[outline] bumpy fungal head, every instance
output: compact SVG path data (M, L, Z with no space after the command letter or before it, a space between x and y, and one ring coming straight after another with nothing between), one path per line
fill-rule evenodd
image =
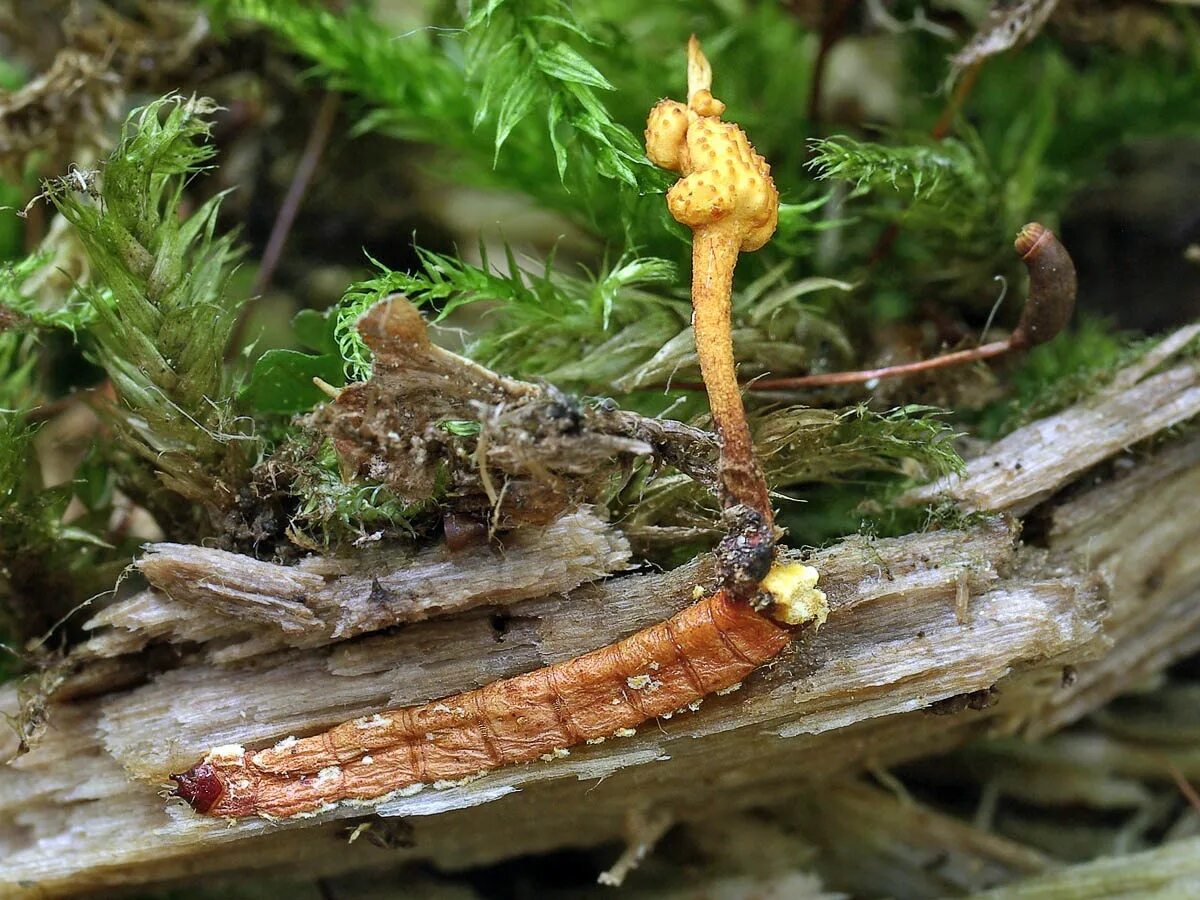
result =
M653 163L685 176L668 193L668 207L676 220L695 229L708 226L728 237L741 252L757 250L771 238L777 224L779 197L766 162L750 144L744 132L734 124L720 121L726 106L711 95L711 70L694 36L689 44L689 87L687 104L663 99L651 110L645 133L647 153Z
M689 111L686 105L665 98L655 105L650 112L645 133L645 140L648 158L656 165L674 172L682 171L682 157L686 149L686 135L690 122Z
M668 196L669 207L677 220L696 228L711 224L736 239L742 252L757 250L773 236L778 220L779 194L770 175L770 167L750 144L745 134L738 126L712 118L699 118L688 130L687 146L693 173L675 186Z

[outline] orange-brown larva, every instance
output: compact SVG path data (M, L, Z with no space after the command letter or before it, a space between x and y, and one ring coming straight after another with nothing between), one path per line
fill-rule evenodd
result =
M318 735L285 741L256 753L237 747L215 749L189 771L175 776L175 793L200 812L223 817L287 817L307 813L343 800L372 800L413 785L458 780L504 766L558 755L571 746L620 734L650 719L684 709L710 694L738 683L790 643L793 632L721 590L688 607L671 618L582 656L419 706L400 708L344 723Z

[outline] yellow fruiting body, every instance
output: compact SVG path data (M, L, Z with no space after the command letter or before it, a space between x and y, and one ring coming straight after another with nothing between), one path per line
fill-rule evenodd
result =
M731 302L732 277L738 253L757 250L769 240L777 227L779 199L767 162L754 150L741 128L719 119L726 106L711 95L711 69L694 35L689 42L688 104L663 99L651 110L645 134L647 153L652 162L684 176L667 193L668 208L675 219L693 229L693 321L697 351L722 452L720 468L723 506L745 505L759 513L767 530L772 527L773 519L766 483L754 460L751 438L737 381L732 349Z
M714 117L702 115L676 101L664 100L655 106L650 115L646 133L647 152L651 162L684 175L667 193L668 208L676 220L694 229L703 228L721 233L736 241L739 252L758 250L772 237L777 224L779 200L768 163L751 146L744 132L737 126Z
M773 619L791 625L812 624L815 629L826 622L829 610L825 593L816 588L820 573L813 567L799 563L784 563L776 562L761 583L761 589L771 597L770 613Z

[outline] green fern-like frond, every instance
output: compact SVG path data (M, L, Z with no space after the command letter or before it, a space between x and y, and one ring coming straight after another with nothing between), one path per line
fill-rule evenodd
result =
M612 86L578 48L592 40L564 6L551 0L494 0L471 11L463 23L393 35L359 3L336 13L311 0L209 0L224 18L263 24L313 61L332 88L358 96L371 107L361 127L380 129L400 137L433 142L457 156L459 177L524 193L548 207L564 212L607 236L622 233L622 215L643 193L663 191L670 180L646 160L639 137L614 119L597 92L611 92ZM492 138L481 141L485 124Z
M544 117L559 176L566 184L568 167L581 166L642 193L662 190L665 178L647 161L639 139L627 128L613 120L596 91L612 92L615 87L572 45L596 40L580 27L568 5L558 0L492 0L476 8L465 23L470 38L466 53L468 76L481 85L474 123L494 123L496 156L516 126L536 111ZM564 130L574 138L570 144L564 137Z
M956 140L924 145L892 146L859 141L844 135L811 141L813 156L809 164L819 178L853 182L856 188L876 190L889 187L915 201L944 205L949 203L953 194L977 180L974 163L966 148Z
M981 149L956 140L895 145L865 142L844 136L812 141L813 155L809 165L819 178L849 182L859 194L870 194L879 202L871 211L885 218L903 219L907 228L962 234L976 228L980 220L991 221L985 214L997 203L998 189Z
M256 23L269 29L296 51L312 61L331 88L360 97L373 108L363 127L379 127L404 137L435 142L444 146L465 147L472 143L471 118L475 110L467 90L463 70L446 50L435 29L421 29L397 35L374 18L363 3L351 3L336 12L315 0L205 0L219 20Z
M574 386L606 387L635 361L628 352L649 356L687 320L687 301L653 290L675 282L679 274L671 262L651 257L623 257L599 274L568 274L555 269L552 257L537 267L522 263L508 246L502 264L493 263L483 246L478 267L455 257L418 249L421 267L413 273L391 271L382 266L376 278L353 285L343 299L335 332L350 378L365 378L369 370L369 354L354 328L357 319L380 299L395 291L405 294L411 301L436 307L441 320L462 305L482 301L493 301L497 307L489 311L486 330L467 346L467 355L499 370L522 376L540 375ZM651 332L631 342L628 329ZM623 346L604 350L612 341L619 341Z

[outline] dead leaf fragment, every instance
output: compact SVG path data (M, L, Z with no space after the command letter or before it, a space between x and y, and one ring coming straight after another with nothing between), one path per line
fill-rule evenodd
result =
M966 68L1019 45L1026 43L1036 36L1057 7L1057 0L998 0L990 6L983 23L968 43L950 59L956 73Z
M405 501L416 503L437 498L448 510L466 513L490 512L485 517L505 527L547 523L569 506L592 502L612 476L654 449L648 440L629 434L629 415L585 405L553 387L506 378L431 343L422 316L408 300L397 295L374 306L360 321L359 332L375 357L370 380L346 387L336 400L314 414L313 424L330 436L348 476L385 484Z

